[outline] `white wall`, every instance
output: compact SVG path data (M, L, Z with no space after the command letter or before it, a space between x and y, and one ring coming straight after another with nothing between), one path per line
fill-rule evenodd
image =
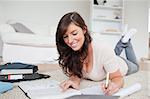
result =
M2 24L4 20L3 13L3 7L1 3L0 4L0 24ZM0 58L2 55L2 41L0 36Z
M150 32L150 5L149 7L149 16L148 20L149 18L148 25L148 32Z
M138 59L142 57L148 57L148 40L149 36L148 31L148 0L125 0L125 23L129 24L130 29L131 28L133 27L137 29L138 31L134 37L133 37L132 41L134 49Z
M2 17L3 13L2 10L3 12L2 8L2 4L0 2L0 25L2 22Z
M88 25L89 13L89 3L85 0L66 0L47 0L41 1L43 0L36 0L38 1L33 0L29 1L30 0L12 1L11 0L8 2L3 0L4 11L5 19L6 20L14 19L21 20L33 21L46 24L53 25L57 25L60 18L61 17L66 13L72 11L76 11L80 13L85 19Z
M149 32L149 37L150 37L150 0L149 0L148 5L149 3L148 8L149 6L149 24L148 22L149 26L148 24Z

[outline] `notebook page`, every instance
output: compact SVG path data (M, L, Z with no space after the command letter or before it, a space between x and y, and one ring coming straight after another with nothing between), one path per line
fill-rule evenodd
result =
M140 90L141 90L141 84L139 83L135 83L134 85L128 86L130 87L120 89L118 92L113 95L113 96L117 96L124 97L132 94ZM94 86L80 90L82 94L86 94L85 95L87 94L92 95L104 95L104 94L101 88L99 87L101 86Z
M19 83L19 86L26 92L28 92L30 90L35 90L38 89L36 90L40 89L44 89L54 87L59 86L59 84L60 82L53 80L46 80L42 81L35 81L23 82Z
M85 95L104 95L104 94L101 88L99 87L101 86L93 86L83 89L81 89L80 92Z
M119 89L121 90L115 94L113 95L115 96L119 96L124 97L132 94L140 90L141 90L141 84L139 83L135 83L135 84L126 88Z
M29 90L28 93L29 97L31 97L33 99L62 99L75 95L81 95L80 91L73 89L68 89L67 91L63 92L62 93L62 89L58 86L56 86L54 87L41 89Z
M32 99L63 99L70 96L77 95L81 95L80 91L79 90L71 89L66 90L68 91L62 92L62 90L59 86L60 82L53 80L45 80L43 81L37 81L23 82L19 84L19 85L24 92L27 93L28 96Z

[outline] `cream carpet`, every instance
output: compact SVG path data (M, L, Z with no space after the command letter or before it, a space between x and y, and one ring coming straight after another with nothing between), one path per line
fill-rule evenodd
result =
M148 78L150 79L150 76L147 75L150 75L150 73L147 71L140 71L136 73L125 77L125 84L124 88L125 87L135 84L137 82L141 83L142 87L143 88L139 91L131 95L124 98L122 99L149 99L150 93L149 95L150 91L149 89L150 87L150 86L147 85L150 85L150 81L149 82ZM14 89L0 95L0 99L28 99L22 91L17 87L17 83L15 83L15 87L13 88ZM51 77L47 79L54 79L58 81L63 81L63 80L68 78L63 74L61 70L57 70L52 72L47 72L43 74L47 74L51 75ZM86 87L88 86L90 86L95 85L100 83L98 82L96 82L84 80L81 83L81 89ZM40 79L44 81L46 79Z

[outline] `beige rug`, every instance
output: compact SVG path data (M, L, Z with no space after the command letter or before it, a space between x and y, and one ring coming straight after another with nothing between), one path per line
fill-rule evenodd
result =
M137 82L141 83L142 87L143 88L139 91L131 95L124 98L125 99L149 99L148 95L150 92L150 90L147 89L150 88L150 86L147 85L150 85L150 81L149 82L148 78L150 79L150 76L147 75L150 75L150 73L145 71L140 71L136 73L129 76L126 76L125 79L125 86L123 87L126 87L136 83ZM28 99L25 95L17 86L17 83L15 83L16 86L13 88L14 89L0 95L0 99ZM44 73L47 74L51 75L51 78L48 79L54 79L58 81L63 81L63 80L68 78L60 71L62 70L56 70L56 71ZM100 83L98 82L96 82L84 80L81 83L81 89L86 87L88 86L90 86L95 85ZM43 80L44 82L44 79L40 79Z

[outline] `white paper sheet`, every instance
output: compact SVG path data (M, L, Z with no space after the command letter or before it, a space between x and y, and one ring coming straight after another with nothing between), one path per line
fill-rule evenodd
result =
M140 83L137 83L133 85L126 88L119 89L121 90L115 94L114 95L114 96L118 96L123 97L130 95L140 90L142 89L140 88L142 88Z
M27 82L19 84L19 85L27 94L30 98L35 99L50 99L48 98L55 99L63 99L70 96L77 95L85 94L85 95L89 94L87 95L104 95L104 94L99 85L88 87L80 90L70 89L64 92L62 92L61 88L59 86L59 82L58 82L54 80L48 80L50 81L40 82L33 82L35 83ZM126 88L123 88L119 90L120 91L115 94L113 95L115 96L119 96L124 97L132 94L140 90L141 88L141 84L139 83L137 83L133 85Z

